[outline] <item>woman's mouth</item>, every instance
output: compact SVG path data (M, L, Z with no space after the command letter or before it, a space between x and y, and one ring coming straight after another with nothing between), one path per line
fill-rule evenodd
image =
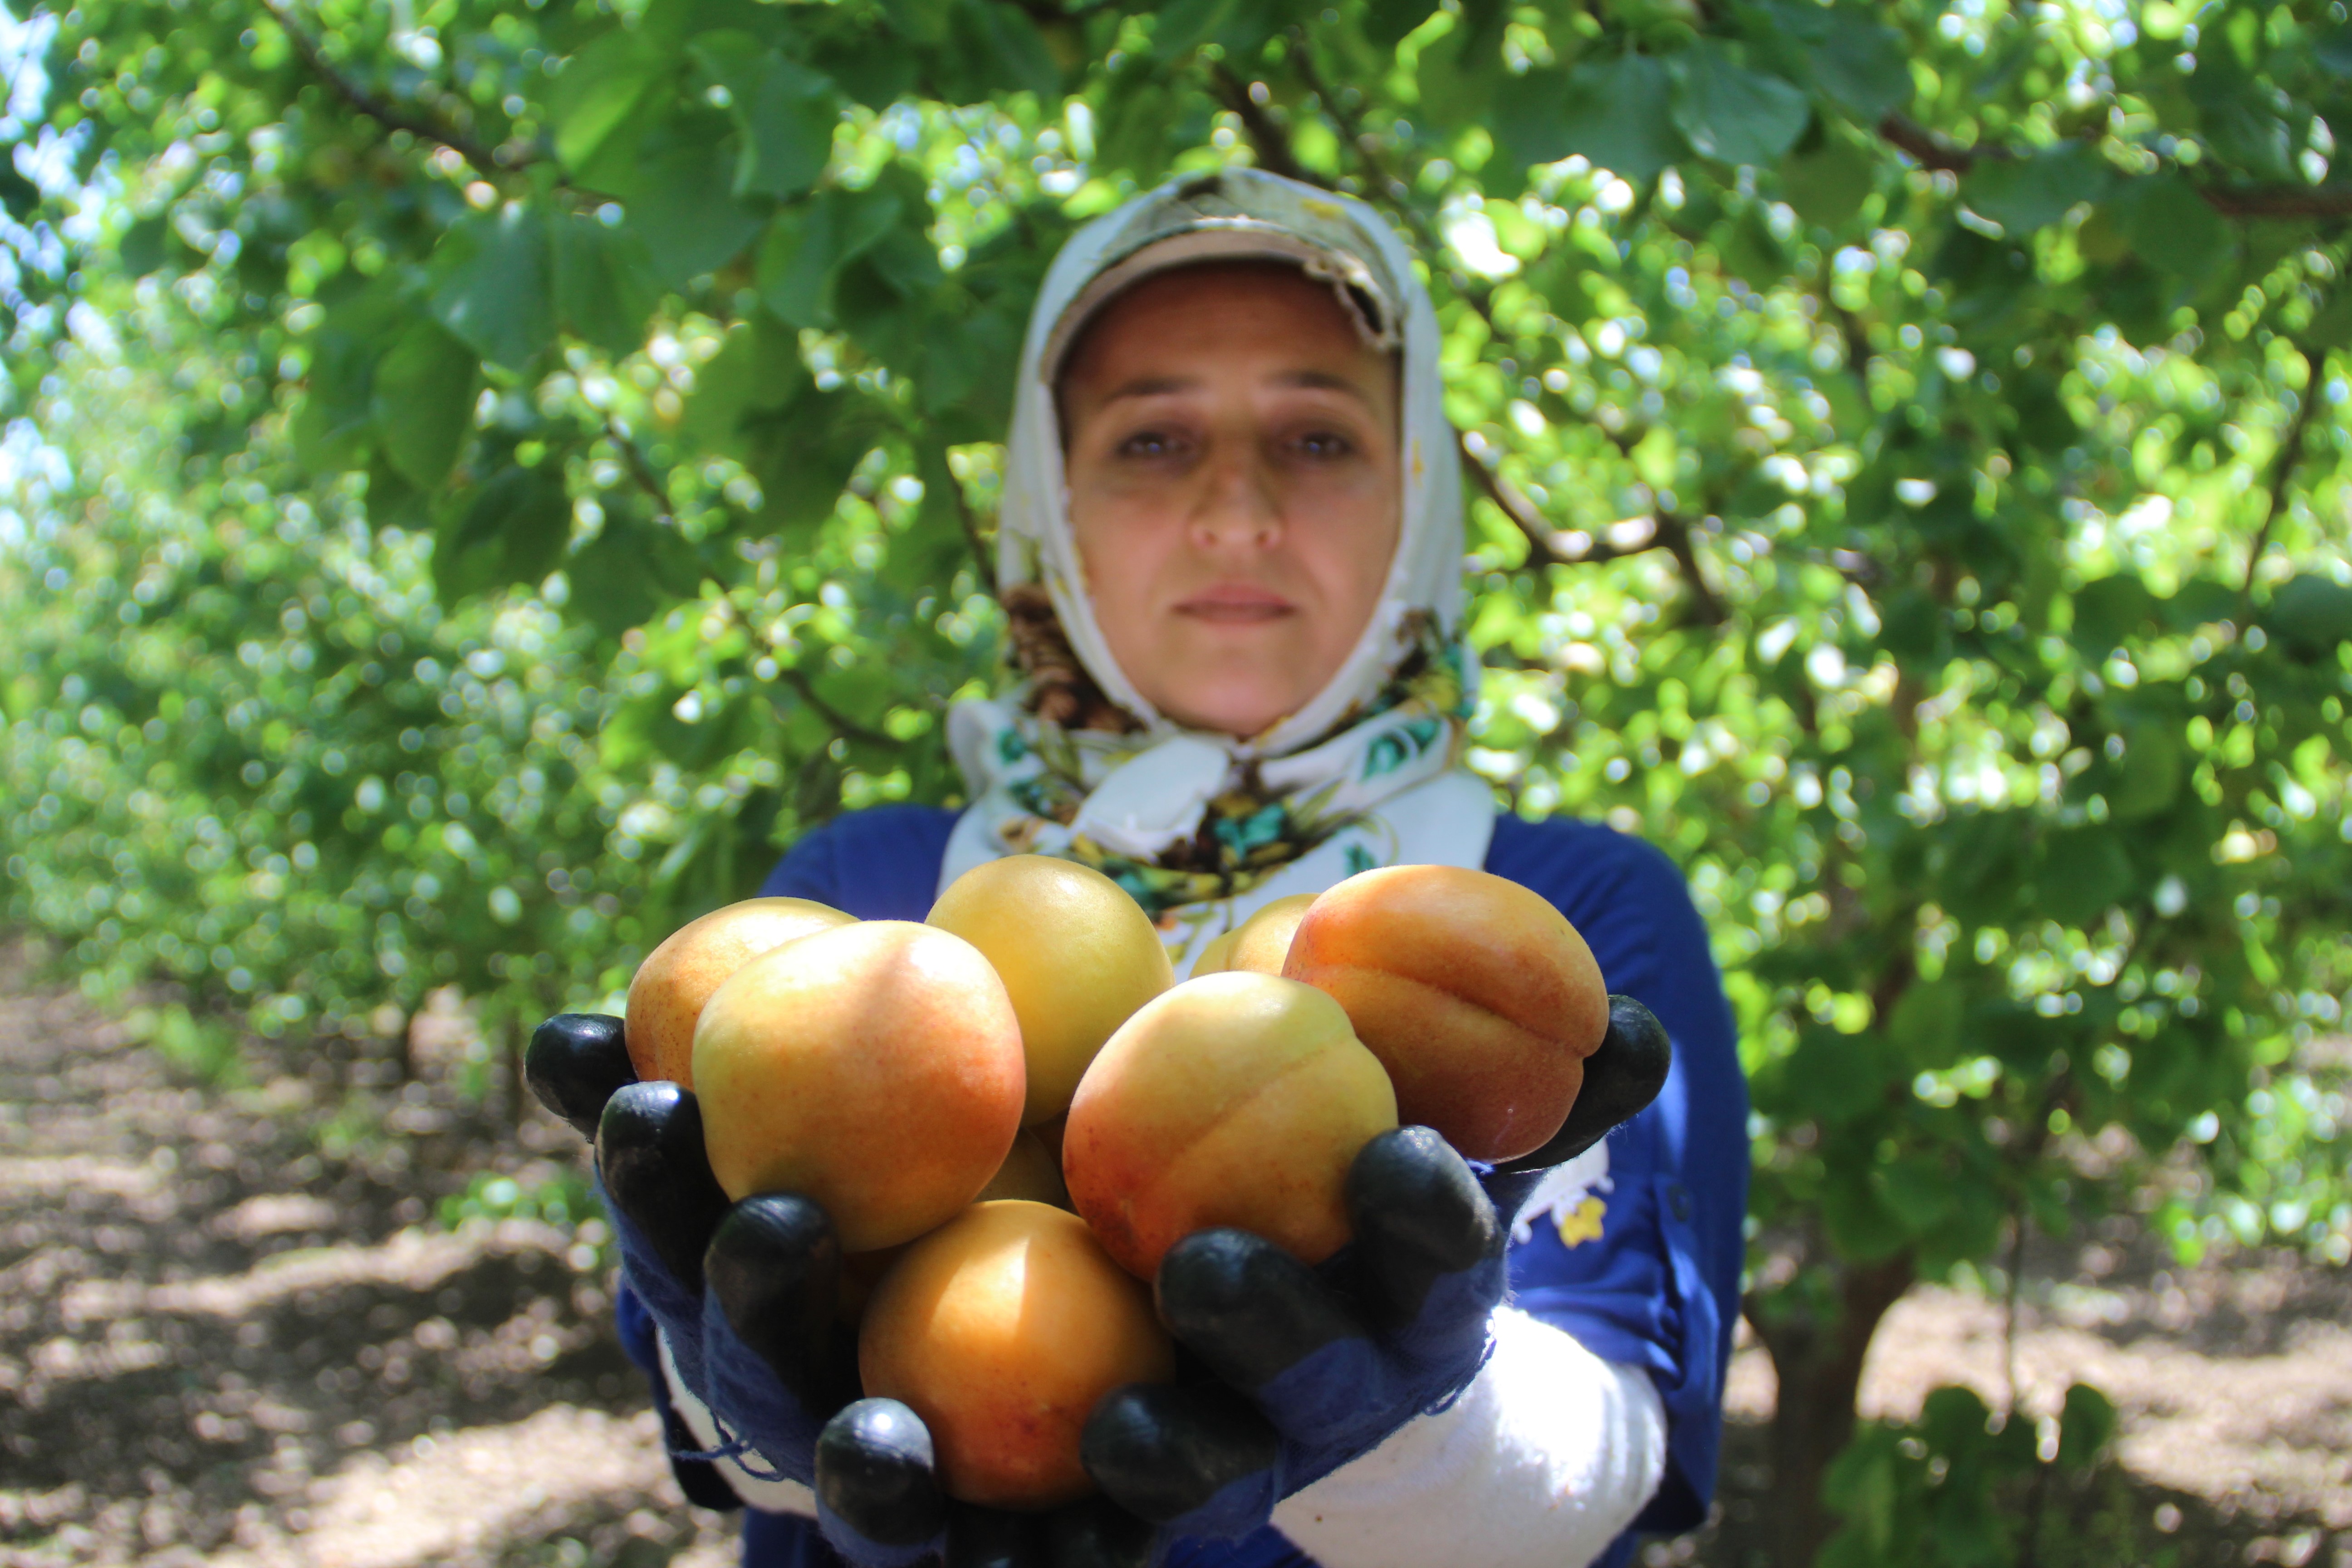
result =
M1296 613L1296 606L1284 596L1256 585L1238 583L1217 584L1189 596L1175 606L1177 614L1215 625L1252 625L1274 621Z

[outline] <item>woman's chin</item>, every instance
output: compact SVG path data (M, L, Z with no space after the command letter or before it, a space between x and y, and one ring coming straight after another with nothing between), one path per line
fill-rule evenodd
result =
M1166 694L1155 704L1165 716L1189 729L1227 734L1244 741L1263 733L1304 705L1313 693L1299 694L1287 682L1262 687L1254 686Z

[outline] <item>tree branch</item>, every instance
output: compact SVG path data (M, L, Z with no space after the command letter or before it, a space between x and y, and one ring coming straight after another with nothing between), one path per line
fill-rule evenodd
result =
M2012 160L2020 154L2000 144L1981 143L1965 147L1957 146L1900 113L1889 113L1876 127L1879 136L1927 169L1964 174L1979 162Z
M309 69L355 110L392 130L403 131L455 152L485 176L503 174L536 160L531 153L503 162L497 153L451 128L380 99L347 78L325 57L318 42L295 22L280 0L259 0L262 6L282 28Z
M1248 87L1220 61L1212 66L1213 93L1241 121L1259 166L1279 175L1304 183L1323 184L1297 162L1286 136L1265 108L1252 97Z
M2198 194L2221 216L2231 217L2339 217L2352 215L2352 185L2337 184L2297 188L2293 186L2243 187L2200 187Z
M778 677L839 734L849 739L882 747L891 747L899 744L887 735L866 727L848 718L821 697L805 673L796 666L781 668Z
M985 592L993 599L997 592L997 579L993 553L987 548L976 516L960 481L950 472L947 478L958 520Z
M654 502L658 518L665 521L674 521L672 507L666 489L646 457L617 421L608 416L604 428L604 437L623 456L624 465L635 485Z
M2275 456L2266 494L2266 502L2263 520L2249 552L2241 596L2250 599L2259 565L2266 550L2294 471L2302 456L2306 435L2325 394L2320 383L2325 365L2325 351L2315 356L2310 349L2297 345L2306 368L2305 384L2295 416Z
M1455 432L1463 466L1487 496L1528 541L1528 565L1592 564L1643 553L1665 545L1653 518L1652 536L1640 542L1624 546L1582 531L1554 530L1525 495L1487 464L1465 433Z
M1706 582L1698 559L1691 522L1679 514L1661 509L1656 514L1658 538L1677 562L1690 601L1693 619L1704 626L1722 626L1727 617L1724 604Z

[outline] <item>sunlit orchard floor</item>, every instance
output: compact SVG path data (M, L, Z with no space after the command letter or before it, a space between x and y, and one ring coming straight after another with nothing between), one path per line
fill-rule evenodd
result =
M40 977L26 946L0 945L0 1565L113 1563L404 1568L427 1564L719 1564L731 1559L731 1520L686 1507L668 1478L638 1383L613 1340L604 1279L570 1234L528 1220L439 1228L437 1202L488 1169L532 1182L580 1156L575 1136L534 1110L516 1127L498 1094L472 1106L453 1089L449 1020L426 1016L414 1034L415 1080L402 1087L379 1045L250 1052L248 1086L221 1092L189 1088L71 989ZM2072 1379L2094 1382L2118 1404L2137 1533L2189 1563L2352 1563L2352 1291L2345 1277L2273 1258L2168 1273L2127 1238L2051 1248L2029 1272L2016 1352L2025 1409L2049 1411ZM1937 1384L1962 1381L2003 1405L2006 1357L2000 1304L1926 1289L1902 1302L1881 1334L1864 1390L1871 1412L1904 1415ZM1735 1365L1721 1517L1701 1536L1650 1548L1653 1563L1765 1566L1759 1521L1769 1491L1769 1364L1748 1348Z

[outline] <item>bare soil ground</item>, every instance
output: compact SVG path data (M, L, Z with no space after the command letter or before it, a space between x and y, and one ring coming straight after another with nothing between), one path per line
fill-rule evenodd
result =
M572 1234L525 1220L437 1226L436 1203L487 1168L536 1181L581 1155L577 1135L535 1110L517 1128L500 1106L468 1105L446 1079L398 1084L392 1064L331 1046L301 1061L251 1052L252 1086L216 1092L185 1086L75 992L37 980L23 947L0 948L0 1566L214 1563L246 1568L408 1568L412 1565L722 1564L731 1559L732 1520L688 1507L672 1483L641 1383L614 1338L603 1273Z
M72 990L37 974L24 946L0 946L0 1568L214 1563L241 1568L576 1568L731 1562L733 1519L688 1507L672 1484L639 1381L614 1340L603 1268L574 1234L527 1220L437 1225L437 1203L493 1169L531 1186L583 1157L575 1134L531 1107L518 1123L495 1090L485 1105L457 1094L428 1016L415 1033L422 1068L406 1083L383 1052L341 1045L248 1053L249 1083L228 1090L192 1088ZM2048 1247L2031 1258L2016 1344L2020 1409L2049 1416L2073 1380L2097 1384L2122 1411L2121 1458L2145 1561L2352 1564L2352 1279L2287 1257L2245 1258L2182 1273L2128 1235ZM1954 1290L1919 1289L1899 1305L1879 1334L1864 1391L1868 1414L1906 1416L1934 1385L1965 1382L2001 1409L2010 1396L2001 1307ZM1722 1498L1706 1531L1648 1549L1649 1563L1771 1568L1759 1532L1771 1491L1769 1363L1748 1347L1734 1364Z

